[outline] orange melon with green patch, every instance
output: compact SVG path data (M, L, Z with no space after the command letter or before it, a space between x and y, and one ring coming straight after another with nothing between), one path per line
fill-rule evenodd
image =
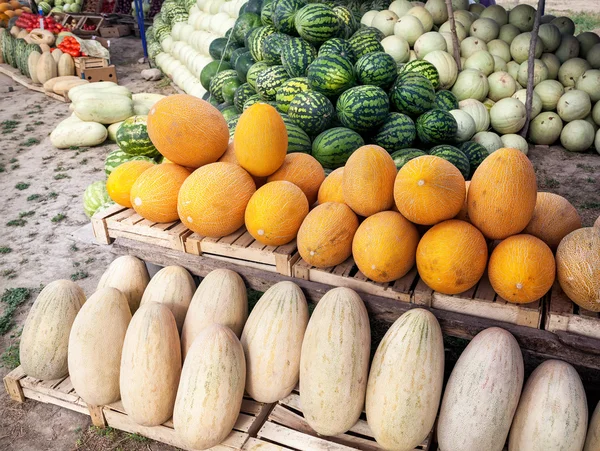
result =
M322 166L315 158L308 154L302 153L291 153L286 156L282 165L278 170L267 178L267 182L284 180L293 183L301 189L307 198L309 205L313 205L317 200L319 189L325 178L325 174Z
M147 161L134 160L119 165L110 175L107 180L107 191L111 199L118 204L128 208L133 207L130 199L131 195L131 190L137 179L145 171L155 166L154 164Z
M318 197L318 203L321 204L328 202L337 202L344 203L343 190L342 185L344 168L342 167L331 172L325 179L319 188Z

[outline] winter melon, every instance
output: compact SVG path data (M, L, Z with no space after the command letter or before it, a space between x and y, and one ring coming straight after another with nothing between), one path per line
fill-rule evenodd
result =
M150 280L148 272L144 262L132 256L121 256L112 262L101 277L96 290L108 287L118 288L126 297L128 301L131 313L135 313L141 301L144 292Z

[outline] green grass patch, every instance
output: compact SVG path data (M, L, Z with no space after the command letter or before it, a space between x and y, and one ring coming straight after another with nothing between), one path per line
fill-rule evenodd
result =
M9 345L5 350L0 357L0 366L6 368L10 370L17 368L20 364L20 353L19 349L20 345L20 338L22 333L22 329L17 332L13 333L10 337L11 341Z
M73 281L81 280L86 278L90 276L89 275L86 271L78 271L75 273L71 274L70 278Z
M0 254L7 254L11 252L12 252L12 250L11 248L6 246L2 246L1 248L0 246Z
M42 196L39 194L33 194L27 197L27 201L32 201L40 199Z
M20 122L19 121L11 120L6 120L1 123L0 124L0 129L2 134L7 134L11 133L15 131Z
M39 139L35 138L28 138L27 140L21 143L21 146L28 147L30 147L36 145L40 143Z
M13 220L7 222L6 225L10 227L23 227L27 222L26 220L19 218L21 219L17 219Z
M51 222L55 223L59 223L60 222L66 218L66 215L60 213L56 215L51 219Z
M67 178L70 178L69 174L61 173L54 176L55 181L56 180L59 180Z
M54 192L50 192L48 195L48 198L52 199L56 199L58 197L58 193Z
M150 441L150 439L142 435L135 433L128 433L127 436L127 438L135 442L144 443Z
M24 190L30 187L30 184L28 183L20 182L16 184L15 187L18 190Z
M23 212L20 212L19 215L20 218L29 217L34 215L35 213L35 211L27 211Z
M11 288L5 290L0 300L4 304L6 305L3 314L0 318L0 334L4 335L11 330L14 325L13 316L17 308L29 299L31 294L31 290L27 288Z
M75 252L79 251L79 250L78 246L74 243L72 243L70 247L70 251Z
M581 208L584 209L600 209L600 202L586 202L582 204L581 203Z
M8 279L13 279L17 277L17 274L15 270L13 269L4 269L1 274L2 276L7 278Z

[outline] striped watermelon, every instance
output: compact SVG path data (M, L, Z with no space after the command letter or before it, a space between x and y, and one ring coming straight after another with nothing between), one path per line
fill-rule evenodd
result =
M388 116L373 138L374 143L382 147L391 153L411 146L416 138L416 128L412 119L408 116L401 113L392 112Z
M472 176L474 172L477 168L489 154L488 150L482 145L476 142L472 141L468 141L461 144L459 148L467 157L469 161L471 170L469 176Z
M362 56L357 62L355 68L357 77L360 84L377 86L386 89L392 85L397 75L397 69L395 60L392 56L384 52L374 52Z
M224 99L222 91L223 86L226 81L232 79L238 79L236 70L230 69L218 73L214 76L210 82L209 91L211 95L211 98L215 99L217 103L223 103Z
M357 36L355 35L350 38L349 42L355 54L356 58L359 58L367 54L377 52L384 52L384 48L379 41L375 36L366 34Z
M326 129L329 125L335 113L333 105L326 96L318 92L309 90L296 95L289 105L288 113L291 119L305 131L309 135L316 135Z
M256 92L249 83L245 83L238 87L234 96L234 104L239 113L243 112L243 108L244 104L248 98L256 94Z
M338 55L343 57L354 63L356 62L356 57L353 49L348 40L340 38L332 38L321 45L318 52L318 56L322 56L332 54Z
M282 64L288 73L290 77L304 77L307 72L308 66L313 62L317 55L315 48L309 43L303 39L299 38L291 38L282 45L281 52L281 58Z
M417 133L421 142L425 144L438 144L446 142L453 142L457 131L457 124L452 114L446 111L438 109L434 109L425 113L418 118L416 123Z
M233 117L227 121L227 125L229 130L229 135L230 139L234 139L233 138L238 121L241 116L241 114L237 114L239 115Z
M342 124L346 127L359 132L363 132L378 126L385 121L389 112L389 100L385 91L379 87L371 86L358 86L345 91L339 98L336 106L338 118Z
M331 169L335 169L344 166L352 153L357 149L365 144L363 139L359 134L354 131L344 127L336 127L325 131L318 135L313 142L312 147L312 154L314 158L318 160L324 168Z
M419 73L427 78L431 83L435 89L439 87L439 74L435 66L431 63L427 61L423 60L414 60L407 63L399 70L399 76L409 72L414 72Z
M137 115L126 119L121 125L117 131L116 136L116 142L121 150L131 155L144 156L154 158L160 155L158 151L150 139L147 129L147 115Z
M306 3L302 0L274 0L274 5L272 17L273 25L278 31L291 35L297 35L294 20L296 14Z
M289 79L287 72L283 66L271 66L259 73L256 79L256 90L263 100L267 100L270 101L275 100L277 91L283 84L283 83Z
M246 102L244 104L243 111L245 111L251 106L256 103L268 104L276 108L276 103L272 101L267 101L263 100L258 94L248 98Z
M258 27L262 25L260 16L258 14L252 13L247 12L240 15L237 19L234 25L232 32L232 37L236 42L240 44L244 44L246 35L251 30Z
M444 159L448 161L458 168L465 179L465 180L469 177L470 171L470 165L468 157L458 148L450 145L443 144L433 147L429 152L430 155L437 156Z
M405 148L407 149L402 149L395 152L391 154L392 159L393 159L397 169L399 170L409 161L413 159L428 154L421 150L413 148Z
M219 72L232 69L231 65L225 61L212 61L205 66L202 70L200 76L200 80L203 87L208 91L210 87L210 83L213 77Z
M361 27L353 34L352 38L371 37L376 38L378 42L382 41L385 37L384 33L378 29L374 27Z
M451 91L445 90L441 90L436 93L434 103L434 108L449 111L459 108L458 101L455 95Z
M302 153L311 153L311 140L307 133L305 132L295 123L291 119L287 114L280 114L283 120L287 130L288 136L288 153L293 153L297 152Z
M277 108L280 112L287 113L289 108L289 104L298 93L310 90L308 78L304 77L297 77L287 80L277 91L276 98Z
M249 70L256 62L249 51L242 54L237 58L236 62L235 69L238 75L238 78L243 82L247 82L247 74Z
M263 61L264 57L263 48L264 41L266 37L277 32L275 28L269 25L260 27L254 29L247 35L246 40L246 46L249 50L253 58L257 61Z
M109 176L117 167L126 162L134 160L148 161L154 164L156 163L155 159L146 156L136 155L132 155L127 153L120 149L115 150L110 152L106 157L104 167L106 175Z
M435 91L430 81L422 75L415 73L402 75L398 77L391 90L391 101L399 112L415 117L420 115L429 110L433 107L435 98Z
M273 21L272 18L275 5L273 0L265 0L262 5L262 9L260 13L261 15L261 21L263 25L273 25Z
M311 88L328 96L337 96L351 87L355 85L355 78L353 66L350 61L339 55L330 54L328 55L319 56L309 65L307 77Z
M333 10L337 17L340 24L339 36L346 39L350 38L356 31L359 26L358 22L355 18L351 11L347 7L343 6L335 6Z
M281 50L283 45L286 41L290 39L286 34L280 33L273 33L265 38L263 42L263 47L262 51L263 57L263 61L269 64L281 64Z
M256 79L259 73L271 66L263 62L255 62L250 68L247 73L246 80L250 85L253 89L256 89Z
M340 25L337 16L331 7L322 4L312 3L303 7L296 13L295 20L295 26L298 33L301 37L310 42L316 44L322 43L331 38L336 36L339 31Z
M83 199L84 213L90 218L97 212L115 204L109 196L107 190L105 181L103 180L91 183L84 192Z

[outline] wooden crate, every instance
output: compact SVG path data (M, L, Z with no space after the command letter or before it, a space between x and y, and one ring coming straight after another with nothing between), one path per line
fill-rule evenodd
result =
M228 261L236 264L255 268L288 276L293 276L292 268L299 258L296 241L280 246L265 246L254 239L246 229L244 226L232 234L221 238L213 238L203 237L195 233L186 237L185 244L186 253Z
M558 282L554 283L546 312L545 329L552 332L564 331L577 335L593 338L600 339L600 314L596 312L592 312L584 309L575 304L569 299L560 286Z
M108 61L106 58L90 57L79 57L74 59L75 61L75 67L77 75L80 76L82 72L88 69L94 69L108 67Z
M419 277L415 266L405 276L393 282L385 283L378 283L372 281L359 271L352 257L343 263L334 267L326 268L315 268L300 258L293 268L293 277L334 286L351 288L356 291L398 300L404 302L411 302L429 306L431 301L432 291Z
M256 439L248 441L243 449L247 451L271 451L292 449L302 451L348 451L352 450L379 451L384 450L376 442L363 414L357 423L346 433L332 437L319 436L308 424L303 416L300 405L300 397L298 391L294 390L290 395L275 405L267 420L258 432ZM413 451L430 451L432 446L433 430L422 444Z
M110 244L116 237L122 237L176 250L184 251L184 240L192 233L179 221L164 223L158 223L146 220L135 212L135 210L126 208L118 205L114 205L98 213L92 217L92 225L95 237L98 242L102 244Z

